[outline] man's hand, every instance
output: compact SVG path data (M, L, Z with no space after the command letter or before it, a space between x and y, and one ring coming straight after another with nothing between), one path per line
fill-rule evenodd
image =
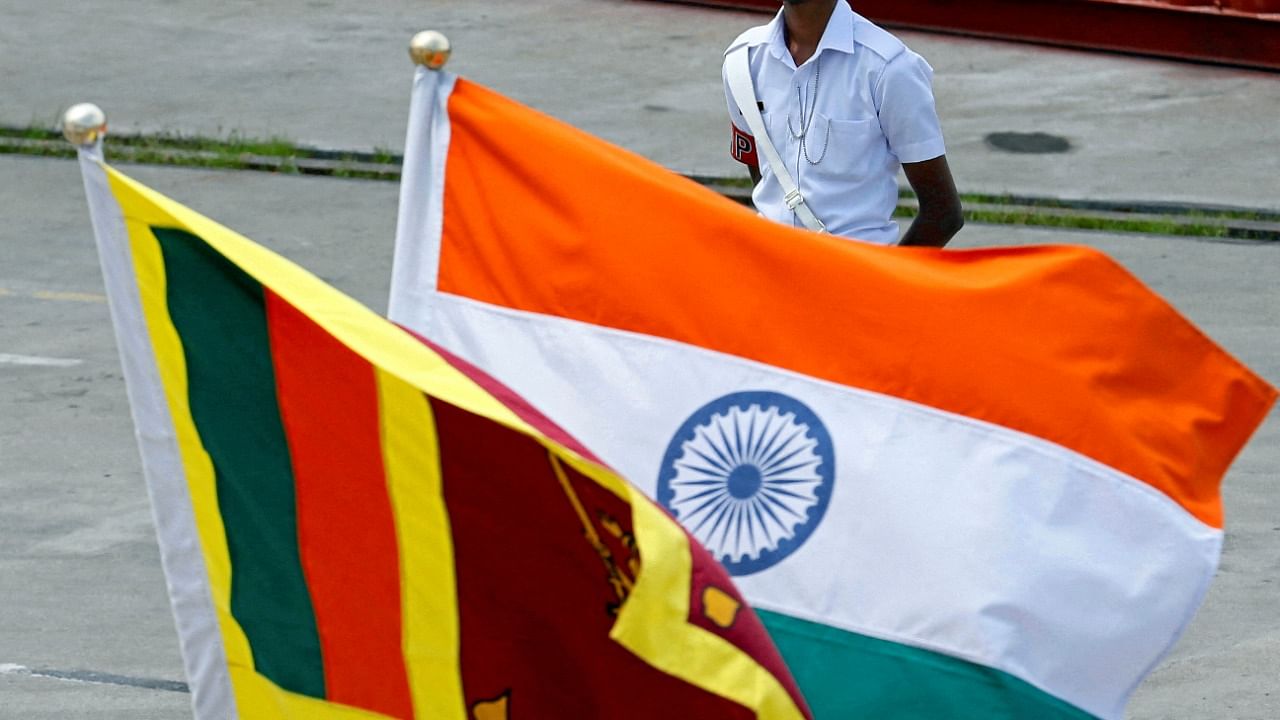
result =
M943 247L964 225L961 202L945 156L934 159L915 163L903 163L902 167L910 185L918 198L919 212L899 243L903 246L922 246Z

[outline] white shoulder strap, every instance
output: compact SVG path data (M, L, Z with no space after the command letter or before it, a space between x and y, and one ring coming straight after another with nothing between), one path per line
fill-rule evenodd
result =
M756 146L764 155L780 185L787 205L808 229L821 233L826 231L825 226L808 207L796 183L788 171L767 133L757 103L757 98L749 66L748 45L744 43L729 51L726 58L726 73L733 99L742 113L755 140Z

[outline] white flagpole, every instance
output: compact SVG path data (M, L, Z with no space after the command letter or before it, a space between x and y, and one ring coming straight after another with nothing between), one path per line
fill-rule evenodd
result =
M429 316L430 297L436 291L440 238L443 222L444 176L450 136L450 127L447 104L457 77L443 70L451 54L451 42L443 35L432 30L416 34L410 44L410 56L418 66L414 77L402 172L388 316L393 320L420 319ZM424 329L415 322L416 329Z
M233 720L238 717L228 669L181 455L146 324L123 214L111 191L103 164L102 141L107 129L105 114L97 106L85 103L74 106L64 113L63 132L77 149L96 242L152 510L162 562L196 720Z

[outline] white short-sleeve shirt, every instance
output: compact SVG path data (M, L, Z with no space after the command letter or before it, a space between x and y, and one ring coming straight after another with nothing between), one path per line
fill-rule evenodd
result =
M767 132L809 206L832 234L883 244L897 244L900 230L891 217L898 200L897 174L901 163L922 162L946 154L932 90L932 67L895 37L852 11L846 2L837 2L815 54L798 68L786 46L782 11L768 24L744 32L728 49L746 44L757 97ZM742 163L759 166L762 178L752 193L756 210L769 219L796 226L803 225L785 203L782 190L768 162L756 161L755 142L725 80L725 89L733 128L732 155Z

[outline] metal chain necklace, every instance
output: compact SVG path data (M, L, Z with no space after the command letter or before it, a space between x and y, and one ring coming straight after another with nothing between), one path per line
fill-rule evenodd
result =
M796 86L800 127L798 131L792 124L792 118L788 114L787 121L788 129L794 139L799 140L800 149L803 156L810 165L817 165L824 159L829 145L830 133L830 123L825 124L825 134L821 153L816 160L811 157L808 150L807 137L816 113L816 104L818 91L820 84L820 56L814 59L814 72L810 84L807 100L802 94L800 85Z

